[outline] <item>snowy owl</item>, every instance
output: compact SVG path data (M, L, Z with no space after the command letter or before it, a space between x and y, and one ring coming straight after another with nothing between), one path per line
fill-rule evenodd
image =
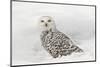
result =
M39 24L41 31L41 35L40 36L42 45L47 52L54 58L65 56L72 54L74 52L83 52L83 50L77 46L75 45L74 44L70 38L63 33L58 30L57 29L54 21L52 17L48 16L42 16L42 18L41 16L39 20Z

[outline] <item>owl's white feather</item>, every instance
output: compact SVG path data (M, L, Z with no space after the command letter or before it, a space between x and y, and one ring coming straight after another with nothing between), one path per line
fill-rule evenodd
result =
M71 39L63 33L57 30L56 26L52 17L48 16L42 16L39 20L40 27L41 31L41 37L40 35L41 39L42 45L47 52L54 58L56 58L60 56L66 56L72 54L74 52L82 52L83 50L78 47L79 46L74 45Z

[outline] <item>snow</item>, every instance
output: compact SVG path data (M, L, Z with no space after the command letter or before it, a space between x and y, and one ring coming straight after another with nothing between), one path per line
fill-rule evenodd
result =
M54 5L49 4L31 3L19 2L13 2L12 5L13 5L12 10L12 45L12 61L13 65L18 65L35 64L49 63L66 62L71 62L82 61L86 61L95 60L95 9L94 7L82 6L63 5L59 5L53 4ZM60 57L55 59L56 58L52 58L44 49L41 45L40 37L40 33L41 33L39 29L38 22L38 18L41 16L51 16L54 18L57 28L58 29L62 32L71 37L75 44L77 45L85 51L82 53L73 53L72 55Z

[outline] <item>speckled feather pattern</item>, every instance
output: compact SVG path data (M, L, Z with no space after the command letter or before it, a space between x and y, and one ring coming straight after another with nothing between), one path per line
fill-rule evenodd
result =
M62 56L66 56L72 54L74 52L83 52L83 50L78 47L79 46L74 45L70 38L65 35L64 33L57 31L58 32L54 32L48 31L50 32L44 31L43 30L41 37L42 45L49 54L54 58L56 58L60 56L61 57Z

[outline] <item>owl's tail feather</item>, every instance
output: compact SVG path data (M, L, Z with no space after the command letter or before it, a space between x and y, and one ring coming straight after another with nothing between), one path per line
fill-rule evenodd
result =
M69 43L73 45L70 46L71 49L69 49L73 52L83 52L83 50L77 46L71 41L73 40L70 40Z
M67 50L61 52L61 57L62 55L64 56L71 55L74 51L75 53L79 52L83 52L84 51L77 46L75 46L73 45L72 47Z
M83 52L83 50L77 46L73 45L72 44L70 51L75 52Z

